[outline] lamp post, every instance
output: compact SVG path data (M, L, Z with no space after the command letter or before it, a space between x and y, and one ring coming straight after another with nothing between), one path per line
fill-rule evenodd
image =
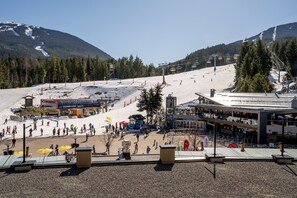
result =
M25 131L27 128L31 126L32 125L30 125L26 127L24 122L23 127L23 162L21 163L25 163L26 162L25 157L26 142L26 138Z
M283 158L284 154L283 156L284 150L284 135L285 121L285 117L283 116L278 116L279 119L282 119L282 128L281 143L281 150L280 148L281 152L281 155Z
M217 134L216 136L217 127L217 123L215 123L214 126L214 157L216 157L216 138Z
M23 162L21 163L25 163L25 149L26 145L25 136L25 131L26 127L25 126L25 122L23 125Z
M286 119L285 116L278 116L278 118L282 119L282 134L281 141L282 141L280 145L281 145L281 155L272 155L273 159L278 163L284 164L288 164L292 163L292 162L294 158L288 155L284 155L284 131L285 123Z
M284 133L285 119L286 118L282 117L282 131L281 142L282 140L281 149L281 155L283 158L284 148Z
M209 124L214 126L214 152L215 153L211 154L206 153L205 155L205 159L211 162L216 163L222 163L225 157L221 154L217 154L216 151L216 143L217 139L216 135L217 137L218 124L220 124L219 122L215 121L214 124Z

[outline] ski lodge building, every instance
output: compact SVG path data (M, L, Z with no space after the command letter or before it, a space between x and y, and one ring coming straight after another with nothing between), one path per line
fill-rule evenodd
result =
M58 110L60 115L74 115L79 117L83 117L87 115L99 113L100 109L102 105L99 100L83 99L41 99L40 102L40 107L50 109L54 109Z
M285 142L292 143L297 142L297 99L296 94L282 94L280 95L276 93L215 93L215 89L211 89L210 94L195 93L199 98L194 102L181 106L177 106L172 120L174 120L174 128L184 127L185 123L195 123L198 128L203 128L207 130L214 130L216 125L218 133L226 133L232 135L239 135L251 142L259 144L264 144L272 142L279 142L282 131L282 125L284 125Z

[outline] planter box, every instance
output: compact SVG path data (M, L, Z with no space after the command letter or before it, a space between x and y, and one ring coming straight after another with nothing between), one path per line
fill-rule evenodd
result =
M77 158L76 163L77 168L89 168L91 167L92 159L92 148L90 147L78 147L77 149L76 147L76 151L77 155L76 153Z
M126 160L131 160L130 152L126 153L123 152L123 158Z
M216 154L214 157L214 154L205 154L205 157L206 161L209 161L213 163L223 163L224 161L225 156L224 156L220 154Z
M284 156L280 155L272 155L273 160L278 163L281 164L291 164L293 162L294 158L288 155L282 155Z
M175 160L175 152L176 146L174 145L160 145L160 160L162 164L174 164Z
M15 172L27 172L31 170L33 166L36 161L37 160L29 160L31 161L27 161L23 163L22 161L15 161L11 166Z

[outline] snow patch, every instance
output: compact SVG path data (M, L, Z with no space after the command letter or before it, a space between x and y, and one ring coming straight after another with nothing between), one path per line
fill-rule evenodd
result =
M21 36L16 32L15 31L13 28L9 27L8 27L1 26L0 28L0 32L12 31L12 33L16 36Z
M42 53L45 57L49 57L50 55L40 46L36 46L35 49L42 52Z
M259 36L260 40L262 41L263 36L263 32L261 32Z
M32 31L31 27L27 26L27 29L25 30L25 34L30 37L34 40L35 40L35 36L32 35L33 29Z
M272 36L273 41L275 41L276 37L277 26L275 26L273 35Z
M14 25L19 26L23 25L21 23L17 23L12 21L13 22L6 21L8 22L3 22L3 24Z

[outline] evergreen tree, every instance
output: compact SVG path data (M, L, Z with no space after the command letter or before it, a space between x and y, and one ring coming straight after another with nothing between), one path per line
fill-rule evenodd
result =
M291 73L288 73L293 76L296 76L297 64L297 44L296 39L291 39L293 40L290 40L287 46L285 51L287 62L289 69L286 71Z
M268 78L272 65L270 58L270 55L268 51L264 46L261 40L258 40L256 44L254 43L243 42L240 54L236 68L236 80L235 78L237 90L247 92L257 92L272 91L272 85L270 85Z
M40 83L45 83L45 80L47 73L46 69L44 67L40 67Z
M250 87L250 91L252 92L261 93L266 92L270 92L272 90L272 86L269 81L266 75L262 75L259 73L257 74L256 74L251 82Z
M109 71L107 65L112 63L115 67L114 77L120 78L122 79L134 77L139 77L153 75L159 75L160 71L152 66L150 66L150 72L148 72L148 67L143 64L140 58L137 57L134 61L132 54L129 59L126 57L121 58L118 60L110 60L106 61L100 60L98 56L94 59L89 57L86 59L82 57L62 58L53 55L49 58L43 58L37 59L28 57L20 58L0 58L1 67L0 86L2 88L6 88L23 87L41 83L53 83L73 82L89 80L102 80L108 76Z
M249 92L249 86L251 82L251 79L247 77L243 80L242 84L239 89L240 92Z
M152 122L152 118L155 112L155 108L156 104L155 106L156 101L155 100L155 96L154 89L152 88L150 88L148 94L148 115L150 118L150 122L151 120L150 124Z
M140 100L139 98L137 105L138 109L138 111L142 112L140 111L146 111L146 115L147 119L148 122L148 118L149 104L149 97L146 89L143 89L140 96Z
M161 108L162 104L162 96L163 96L162 92L162 88L161 84L158 83L155 87L154 92L154 105L155 113L157 113L157 111Z
M66 65L66 61L62 59L60 63L61 71L61 76L60 80L62 80L59 82L64 82L64 83L68 82L69 78L68 75L68 71Z
M51 58L51 67L50 76L51 74L50 78L50 82L57 82L58 76L57 78L58 65L57 67L58 63L57 63L58 61L56 55L53 54Z
M94 66L92 61L90 57L88 55L88 57L86 65L86 72L87 80L93 80L95 79L94 76L95 78L94 73Z
M142 94L141 92L140 98L137 104L138 110L139 111L144 111L145 109L147 116L147 122L149 117L150 117L151 123L152 125L152 119L155 114L157 114L158 110L161 108L162 102L162 88L160 84L157 84L155 88L150 88L148 92L146 89L143 89Z
M86 81L86 77L85 66L83 60L80 62L79 69L79 75L80 73L79 77L80 81Z

